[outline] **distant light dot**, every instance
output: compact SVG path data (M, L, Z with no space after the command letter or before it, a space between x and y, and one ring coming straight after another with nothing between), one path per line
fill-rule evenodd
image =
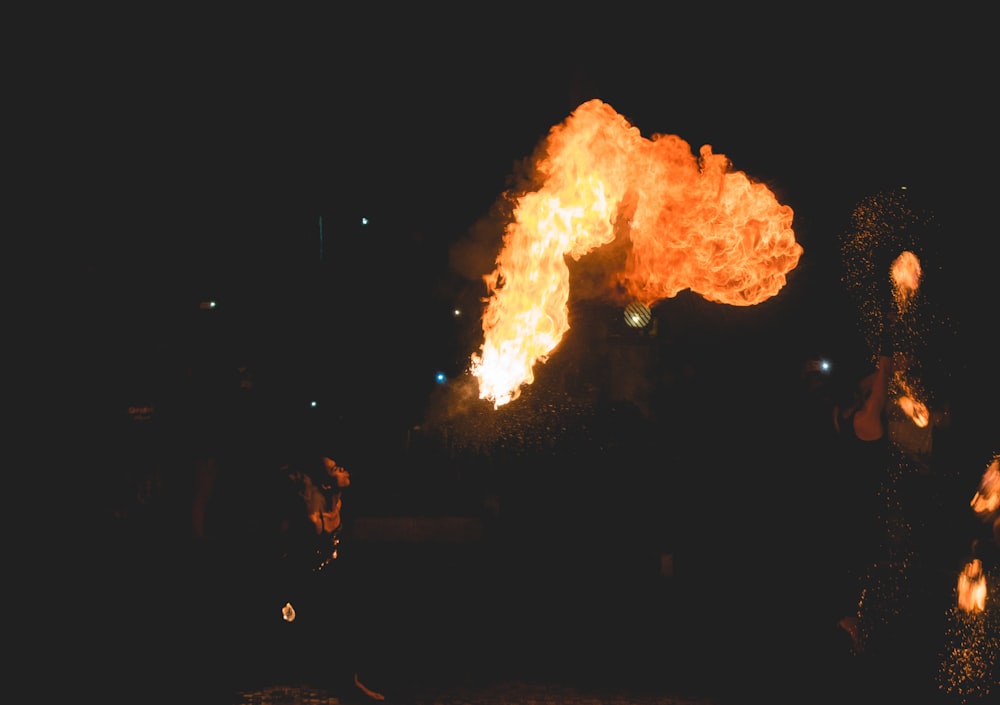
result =
M447 379L446 375L442 372L437 372L435 377L436 381L440 384L444 383Z
M634 328L642 328L649 324L651 317L651 312L650 308L641 302L636 301L631 303L625 308L624 313L625 321L628 326Z

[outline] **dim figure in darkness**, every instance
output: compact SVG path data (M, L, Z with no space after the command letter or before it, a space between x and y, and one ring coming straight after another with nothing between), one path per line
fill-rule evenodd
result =
M269 613L276 620L282 620L295 637L283 641L290 646L289 657L298 660L297 668L305 668L305 678L331 688L341 697L363 696L366 700L384 700L385 696L362 682L361 667L371 664L374 626L363 619L366 609L358 602L367 598L358 581L352 551L342 551L345 525L342 514L344 492L351 484L350 472L329 457L324 456L316 460L308 459L302 467L282 466L289 483L279 527L280 545L280 567Z
M854 653L861 653L865 644L860 627L860 608L867 571L877 562L882 536L879 521L879 489L888 472L892 458L887 408L889 400L889 388L894 372L893 345L896 316L891 314L882 328L874 369L840 377L834 385L833 410L833 424L837 441L837 469L841 490L838 510L843 523L837 538L844 570L842 574L844 582L840 587L838 626L850 635Z

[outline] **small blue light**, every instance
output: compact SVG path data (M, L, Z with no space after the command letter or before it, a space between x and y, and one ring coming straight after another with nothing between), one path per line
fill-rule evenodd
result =
M444 372L438 371L435 376L436 381L438 384L442 384L446 382L447 378Z
M820 370L825 373L831 371L831 364L829 360L824 359L820 361Z

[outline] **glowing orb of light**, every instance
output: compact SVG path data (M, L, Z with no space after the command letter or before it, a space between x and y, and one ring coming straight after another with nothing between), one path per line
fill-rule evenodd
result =
M635 301L627 305L624 311L624 316L625 322L629 327L636 328L643 328L648 325L651 319L651 311L649 307L639 301Z
M290 603L286 602L282 609L282 614L283 620L287 622L291 622L295 620L296 615L295 611L293 607Z
M923 274L919 259L913 252L904 251L893 261L890 272L893 285L901 297L910 298L919 287Z

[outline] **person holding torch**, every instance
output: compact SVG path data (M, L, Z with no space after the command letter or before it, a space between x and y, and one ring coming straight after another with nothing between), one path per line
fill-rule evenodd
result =
M840 589L838 626L850 635L854 654L863 651L863 640L859 625L860 606L867 574L876 561L881 540L878 497L880 486L887 473L892 459L887 408L889 400L889 388L894 372L896 313L890 307L881 328L874 370L863 371L860 376L843 375L834 386L833 423L837 438L840 479L843 488L841 514L846 520L838 538L847 564Z
M366 598L359 584L351 556L343 556L344 525L342 510L345 491L351 484L350 472L327 455L298 466L291 465L282 467L293 491L286 502L280 529L283 547L275 602L281 604L281 618L298 637L288 656L300 661L298 670L304 667L306 678L332 687L343 701L383 701L385 695L363 683L359 670L372 665L373 628L361 603Z

